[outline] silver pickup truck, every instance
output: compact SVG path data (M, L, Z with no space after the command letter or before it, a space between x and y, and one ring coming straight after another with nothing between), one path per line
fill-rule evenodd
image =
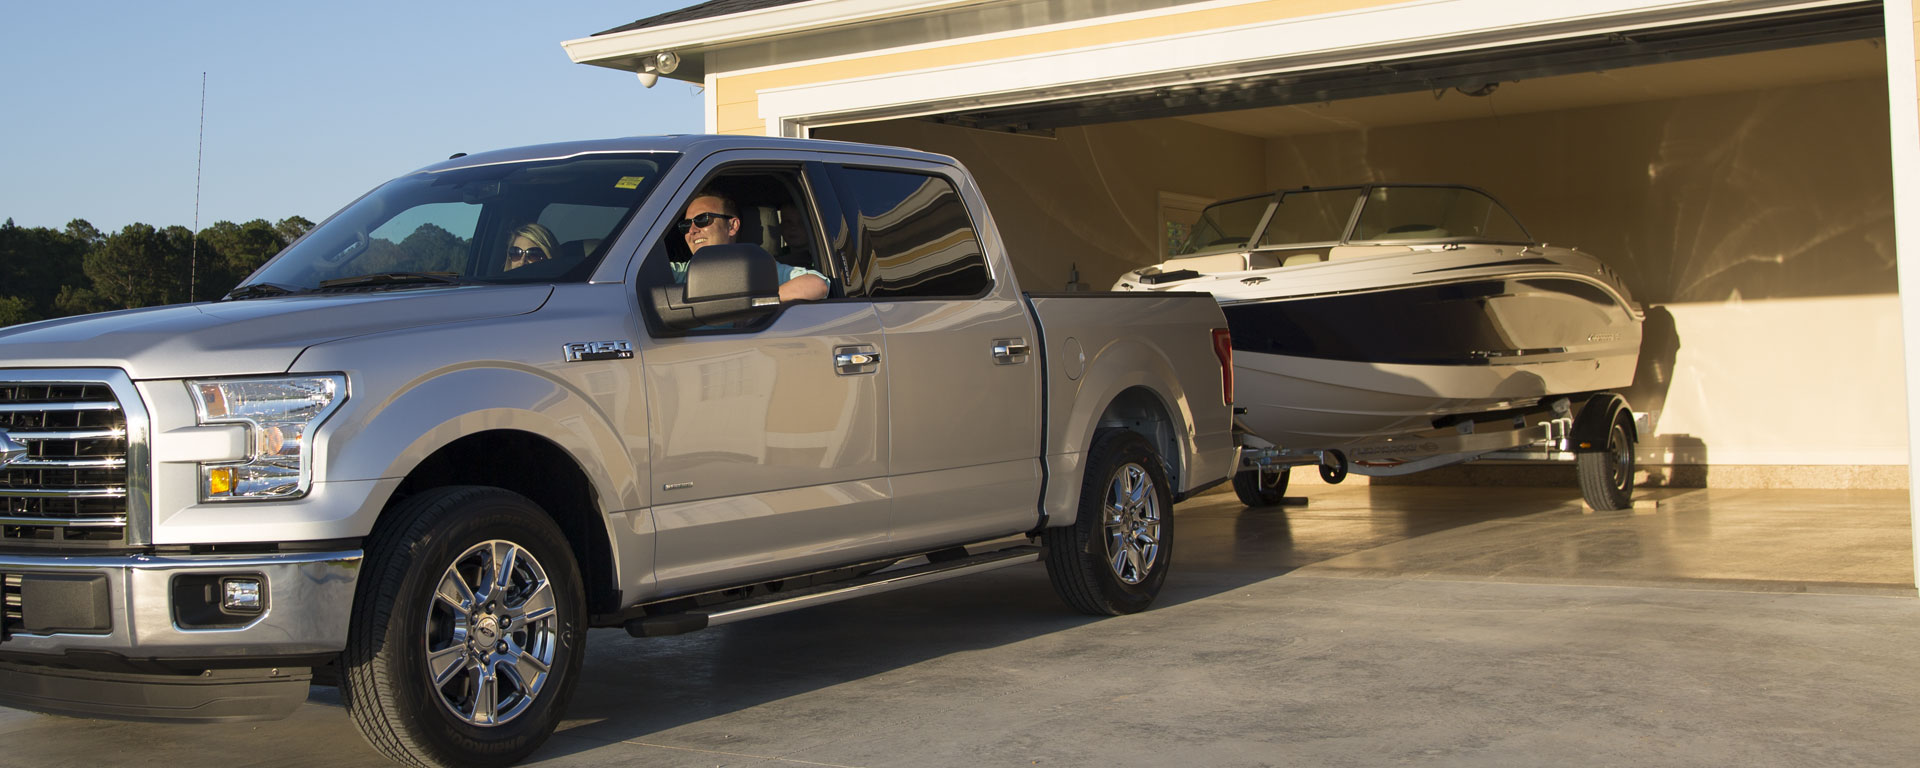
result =
M553 731L580 670L588 627L622 627L638 637L668 634L1038 559L1068 606L1094 615L1139 612L1152 602L1172 563L1173 503L1226 478L1238 462L1231 438L1231 349L1220 310L1209 295L1022 294L980 191L953 159L894 148L799 140L698 136L580 142L457 156L382 185L315 228L219 301L67 318L0 330L0 566L6 606L0 633L0 704L29 710L141 719L222 720L283 717L300 704L314 679L339 685L353 719L378 750L409 765L504 765L525 757Z

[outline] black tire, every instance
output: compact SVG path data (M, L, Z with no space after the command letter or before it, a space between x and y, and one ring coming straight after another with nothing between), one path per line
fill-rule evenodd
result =
M1150 606L1164 581L1172 559L1173 525L1171 490L1159 457L1144 436L1126 430L1107 430L1097 433L1088 460L1074 525L1044 529L1043 544L1048 574L1056 593L1073 609L1092 615L1118 615L1138 612ZM1123 501L1117 508L1109 502L1117 496Z
M1610 421L1604 450L1577 453L1576 462L1580 486L1586 503L1596 510L1611 511L1630 508L1635 468L1633 452L1633 427L1630 414L1625 408L1614 410Z
M537 505L519 494L497 488L465 486L435 489L401 501L372 538L358 586L348 643L343 656L342 696L351 717L369 742L389 759L411 766L507 766L538 749L557 726L582 664L586 627L584 598L577 566L563 533ZM506 586L477 586L503 570ZM445 672L436 686L428 671L437 664ZM461 608L438 593L458 597Z
M1328 450L1325 455L1323 463L1319 465L1318 470L1323 481L1329 484L1339 484L1348 476L1348 466L1347 459L1341 451L1335 450Z
M1289 482L1290 467L1283 467L1275 471L1265 471L1257 468L1252 470L1238 472L1233 477L1232 486L1238 499L1248 507L1263 508L1281 504Z

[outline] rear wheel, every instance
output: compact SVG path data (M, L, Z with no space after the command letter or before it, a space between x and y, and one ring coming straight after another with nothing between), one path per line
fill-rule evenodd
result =
M556 727L581 663L585 637L584 602L577 567L564 535L539 507L523 496L497 488L456 487L433 490L408 499L389 512L393 522L374 537L360 582L344 663L343 696L352 717L371 744L394 761L414 766L504 766L519 761L540 746Z
M1093 615L1119 615L1145 610L1157 596L1171 561L1173 524L1171 491L1159 457L1144 436L1126 430L1109 430L1098 433L1089 457L1074 525L1046 529L1043 535L1047 569L1056 593L1074 609Z
M1626 509L1631 505L1631 495L1635 471L1631 417L1625 408L1615 409L1611 417L1603 450L1578 453L1576 461L1580 485L1587 504L1595 509L1608 511Z
M1233 477L1232 485L1236 495L1243 504L1250 507L1270 507L1282 503L1285 491L1289 482L1290 468L1283 467L1276 470L1260 468L1239 472Z

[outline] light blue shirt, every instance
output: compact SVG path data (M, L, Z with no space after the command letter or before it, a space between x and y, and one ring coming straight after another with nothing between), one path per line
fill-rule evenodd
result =
M782 263L776 263L777 269L778 282L782 284L801 275L811 275L826 280L824 273L807 268L794 266ZM674 283L685 283L689 262L669 262Z

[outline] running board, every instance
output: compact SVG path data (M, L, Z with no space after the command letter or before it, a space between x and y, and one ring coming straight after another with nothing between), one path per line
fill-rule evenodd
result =
M624 627L633 637L652 637L686 633L713 626L820 605L1037 561L1040 556L1040 547L1032 545L1022 545L1008 548L900 569L880 572L851 580L774 593L745 601L720 605L709 609L641 617L625 622Z

